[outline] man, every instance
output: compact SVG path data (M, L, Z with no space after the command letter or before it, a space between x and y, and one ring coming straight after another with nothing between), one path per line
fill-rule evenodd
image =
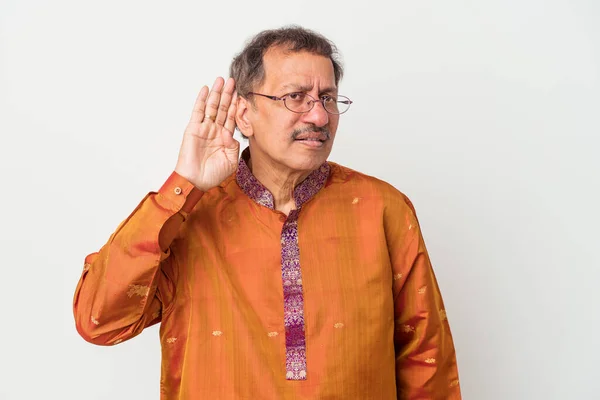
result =
M259 33L233 61L228 82L219 77L210 90L202 87L185 132L175 170L157 193L150 192L98 252L88 255L74 298L75 323L81 336L93 344L114 345L138 335L145 328L159 322L162 356L161 399L460 399L455 351L442 300L414 210L408 198L388 184L328 161L341 114L349 108L352 100L337 94L342 71L334 46L319 34L295 26ZM236 126L249 141L249 146L239 158L240 144L232 138Z

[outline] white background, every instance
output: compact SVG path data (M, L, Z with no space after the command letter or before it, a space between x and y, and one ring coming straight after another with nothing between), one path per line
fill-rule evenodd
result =
M89 345L75 331L71 302L86 254L96 251L149 190L157 190L174 168L182 133L198 90L219 75L227 76L229 62L250 36L261 30L295 22L321 32L338 44L347 68L340 92L356 102L342 118L331 160L391 182L414 201L442 291L456 344L464 399L600 399L599 291L599 219L600 5L596 0L412 1L227 2L75 1L0 1L0 127L1 221L0 336L0 399L157 399L159 395L160 350L156 325L131 341L112 348Z

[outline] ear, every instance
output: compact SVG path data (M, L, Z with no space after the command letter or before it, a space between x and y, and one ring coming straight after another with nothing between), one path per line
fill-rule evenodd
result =
M236 113L236 125L244 137L248 137L253 136L253 131L252 126L248 117L250 112L251 112L250 108L252 107L249 100L242 97L238 97L238 101Z

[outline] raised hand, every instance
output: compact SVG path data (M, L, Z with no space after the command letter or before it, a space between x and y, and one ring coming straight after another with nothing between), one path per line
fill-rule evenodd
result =
M235 127L235 117L237 102L237 96L234 79L230 78L226 82L220 77L215 80L210 93L207 85L202 88L196 100L190 120L185 130L175 171L195 185L198 189L205 191L220 184L227 177L236 170L239 156L240 143L233 138Z

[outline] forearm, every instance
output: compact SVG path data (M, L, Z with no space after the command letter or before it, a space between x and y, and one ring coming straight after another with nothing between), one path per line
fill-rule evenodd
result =
M386 219L386 233L388 238L393 275L393 289L395 308L395 329L396 371L398 399L409 400L423 399L434 400L459 400L461 396L455 350L443 300L426 248L414 208L408 199L403 202L395 202L390 210L390 218Z
M420 253L402 288L396 301L396 368L398 395L399 399L459 400L461 398L455 349L443 301L426 253Z
M194 187L187 197L181 211L171 216L165 223L159 233L159 246L162 252L166 252L169 247L177 235L178 232L181 225L185 220L187 216L204 193Z

